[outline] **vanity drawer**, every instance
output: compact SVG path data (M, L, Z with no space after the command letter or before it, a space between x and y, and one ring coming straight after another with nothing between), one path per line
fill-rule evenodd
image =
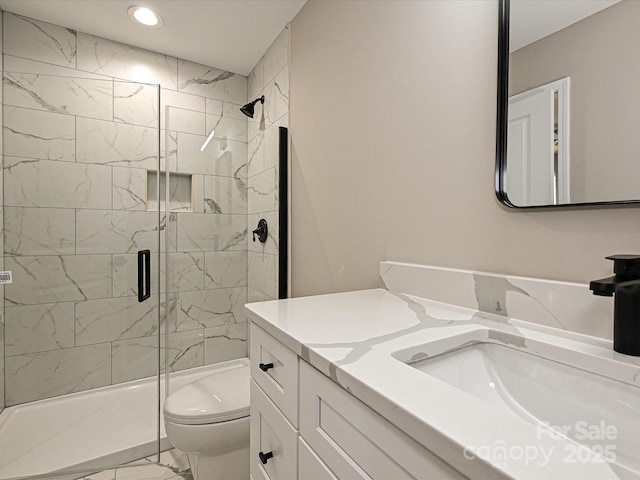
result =
M353 479L462 479L466 478L382 417L305 362L300 362L300 433L303 438L324 462L337 478L342 480Z
M250 389L250 467L251 475L254 480L295 480L297 476L297 437L297 432L256 383L252 379Z
M288 419L294 427L298 427L298 359L297 355L254 324L251 327L250 368L251 376Z
M298 464L298 478L301 480L338 480L312 449L307 444L302 438L299 438L298 443L298 453L299 457Z

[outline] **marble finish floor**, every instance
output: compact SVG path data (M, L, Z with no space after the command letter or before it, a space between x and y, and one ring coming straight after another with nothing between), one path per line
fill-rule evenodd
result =
M83 477L82 480L193 480L193 478L188 460L186 454L178 450L175 449L164 452L160 454L160 462L156 463L156 456L149 457L139 461L133 462L132 464L99 472Z

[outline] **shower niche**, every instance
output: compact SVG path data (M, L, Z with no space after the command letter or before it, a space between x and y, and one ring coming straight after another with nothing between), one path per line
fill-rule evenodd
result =
M193 207L194 201L193 196L194 192L193 187L193 176L186 174L174 174L169 176L169 209L173 212L178 211L189 212L193 211ZM163 172L160 173L159 186L159 195L158 192L158 171L147 171L146 208L149 211L157 211L160 205L165 202L166 194L166 179L167 175Z

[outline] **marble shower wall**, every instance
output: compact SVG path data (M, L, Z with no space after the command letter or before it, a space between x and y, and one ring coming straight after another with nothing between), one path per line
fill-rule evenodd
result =
M169 292L161 291L161 304L169 308L169 339L160 339L170 350L170 369L181 370L246 355L246 320L242 309L247 297L246 253L247 247L247 120L237 109L247 101L247 78L241 76L4 12L3 138L4 160L4 267L14 273L14 283L4 291L5 335L0 363L5 369L6 406L145 377L156 373L157 345L157 285L153 285L154 298L141 304L136 301L137 249L156 248L157 214L147 207L147 172L157 170L157 122L160 115L162 163L167 156L171 169L192 178L191 202L161 221L162 237L161 250L169 250ZM223 148L219 142L200 154L199 148L212 127L227 140ZM169 144L165 146L165 108L168 104L177 108L170 119ZM158 88L153 83L161 86L161 108L158 112ZM154 279L158 266L154 264L152 274Z
M4 338L5 323L4 318L4 286L0 286L0 413L4 409L5 403L5 390L4 385L5 381ZM3 154L3 142L0 140L0 238L4 237L3 228L3 203L4 199L3 190L3 173L4 169ZM0 129L2 129L2 120L3 116L2 107L2 89L0 89ZM4 270L4 249L0 253L0 270ZM2 50L2 40L3 36L2 25L0 21L0 53Z
M249 119L248 156L248 234L257 227L259 219L264 218L268 222L269 235L265 244L249 239L248 246L248 298L250 302L274 299L278 298L279 209L279 126L288 127L289 89L289 25L281 33L248 76L248 98L252 100L264 94L265 100L264 106L257 104L254 119Z

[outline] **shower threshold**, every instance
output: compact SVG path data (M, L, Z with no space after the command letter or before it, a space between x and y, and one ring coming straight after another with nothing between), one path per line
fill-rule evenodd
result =
M16 478L31 478L46 474L55 474L55 479L75 479L84 476L72 472L98 471L121 464L128 463L156 453L158 420L157 413L157 388L156 377L60 396L6 408L0 415L0 480ZM170 390L174 391L184 385L220 370L249 365L246 358L172 373L170 377ZM164 424L160 416L160 451L172 448L166 436ZM160 383L162 410L165 394L165 381L163 376Z

